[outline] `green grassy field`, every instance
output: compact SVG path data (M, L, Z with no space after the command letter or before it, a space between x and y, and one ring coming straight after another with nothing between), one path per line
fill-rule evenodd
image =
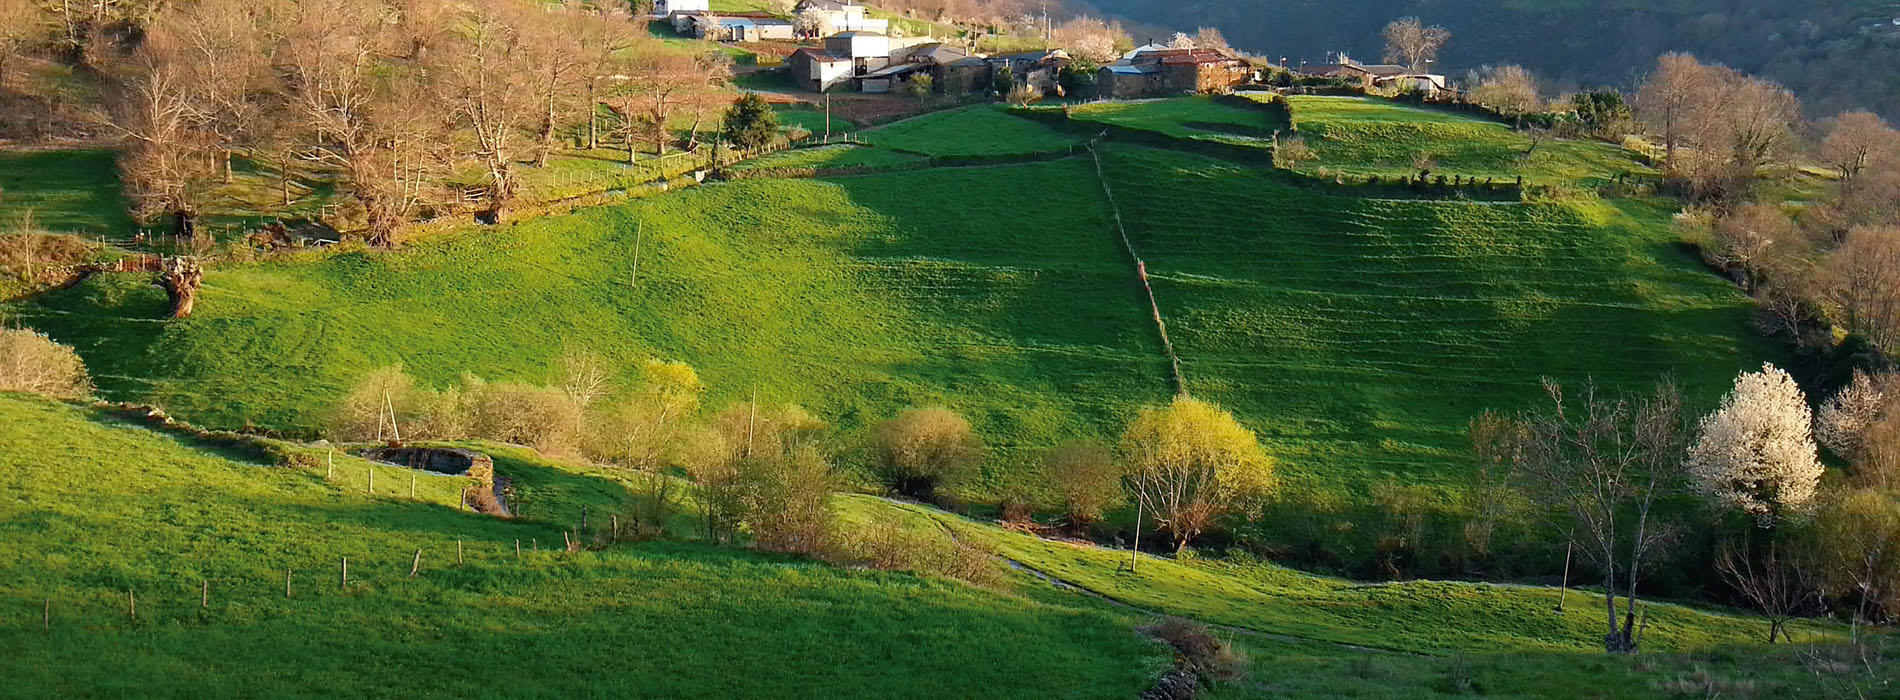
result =
M134 223L127 212L128 202L121 193L114 155L109 150L41 151L0 153L0 231L12 227L29 211L36 228L57 233L79 233L118 240L130 238Z
M1640 390L1669 374L1683 385L1697 411L1711 407L1739 370L1775 356L1772 344L1751 332L1747 299L1672 244L1667 207L1628 200L1529 205L1356 199L1315 194L1254 169L1162 150L1112 145L1103 160L1134 244L1145 259L1191 390L1224 405L1261 433L1298 489L1352 490L1394 474L1402 482L1458 487L1466 473L1464 427L1484 409L1514 410L1535 405L1545 375L1574 386L1593 379L1605 388Z
M1133 696L1167 663L1155 645L1136 636L1123 616L904 574L849 570L686 543L631 544L572 554L549 551L562 535L549 523L465 514L437 503L381 493L368 497L352 484L325 483L323 470L268 467L228 459L140 429L118 426L83 409L0 393L0 478L11 504L0 519L0 556L10 563L0 589L0 669L6 697L269 695L273 697L402 696L727 697L940 697L945 688L982 688L985 696L1103 698ZM611 494L613 483L555 463L515 458L497 469L522 480L597 482L586 488ZM350 589L337 588L342 557L349 557ZM41 615L50 598L53 629L43 633ZM417 549L424 553L419 577L408 576ZM202 582L209 582L210 605L199 607ZM128 590L136 597L138 620L128 616ZM292 570L292 597L284 597L285 569Z
M1236 106L1211 97L1200 96L1126 102L1103 102L1078 105L1071 110L1070 119L1077 122L1090 122L1155 133L1176 139L1214 142L1267 149L1270 145L1273 132L1287 126L1265 110Z
M1014 117L996 106L977 105L928 114L896 122L860 133L864 141L884 148L930 156L1010 156L1063 151L1082 141L1081 137L1032 121Z
M784 150L741 162L730 168L735 171L767 170L774 169L824 169L901 167L922 162L926 159L917 155L876 147L846 144Z
M551 361L568 347L588 347L628 370L650 355L688 361L709 381L713 406L749 395L806 405L850 434L907 406L943 403L968 413L997 450L985 483L1037 480L1025 467L1037 451L1071 436L1112 434L1138 405L1166 398L1164 364L1085 161L1073 159L1029 165L914 172L823 181L752 181L695 188L672 195L494 229L471 229L394 253L328 252L220 268L208 275L198 313L181 322L159 321L163 294L140 275L104 275L19 308L23 321L76 345L109 397L157 401L193 420L220 427L261 426L310 432L350 384L372 368L400 362L426 383L446 385L467 371L492 379L550 382ZM995 203L1031 190L1062 207L998 207ZM636 237L641 250L637 285L632 283Z
M158 321L162 295L139 276L105 276L18 307L22 320L80 348L109 397L154 401L210 425L316 431L336 398L364 371L401 362L428 384L448 384L465 371L495 379L549 382L550 360L570 345L588 346L626 368L651 355L698 366L722 403L750 392L810 406L852 435L907 406L941 402L968 413L997 449L972 495L988 498L1006 486L1041 487L1034 455L1068 436L1113 437L1136 406L1166 397L1165 367L1086 159L1031 165L920 171L822 181L755 181L702 187L652 200L496 229L472 229L395 254L325 253L213 270L197 315L182 322ZM1464 426L1478 411L1530 406L1541 377L1628 390L1674 374L1702 409L1739 370L1774 354L1748 327L1746 299L1672 246L1665 207L1632 201L1519 204L1371 200L1326 196L1223 161L1158 149L1111 145L1104 162L1130 232L1146 259L1192 390L1233 410L1267 440L1294 491L1351 497L1388 478L1458 490L1466 476ZM901 123L870 134L929 151L995 119L1023 127L997 142L1047 148L1047 127L984 106ZM787 152L767 157L871 162L891 154L865 148ZM642 249L638 285L630 284L636 236ZM1006 204L1032 190L1040 207Z
M826 129L826 116L823 110L804 105L794 107L785 105L775 105L774 110L782 127L799 126L813 134L822 136ZM839 133L856 130L858 125L835 114L829 118L832 133Z
M1564 596L1566 613L1555 611L1560 591L1550 587L1419 581L1367 584L1305 573L1269 564L1143 558L1132 573L1128 571L1130 553L1083 544L1050 541L910 505L889 505L933 516L964 538L1056 578L1132 605L1254 631L1328 643L1436 655L1501 651L1600 652L1603 621L1601 596L1574 589ZM1644 644L1651 650L1681 652L1759 641L1767 625L1757 617L1652 602ZM1804 624L1794 634L1807 640L1834 634L1830 628Z
M465 479L426 474L419 498L408 498L403 469L337 456L336 468L267 466L124 423L96 410L0 393L0 482L20 501L0 522L0 555L15 563L0 586L0 673L11 680L0 696L30 698L128 694L173 698L236 693L291 697L415 695L621 697L937 697L979 687L985 697L1127 698L1146 686L1168 661L1157 645L1134 634L1152 613L1114 605L1019 571L998 590L897 573L852 570L698 544L685 520L668 541L612 544L574 553L551 551L584 502L596 516L626 503L625 474L480 444L542 514L508 519L463 513L449 501ZM1091 591L1154 610L1268 633L1215 632L1248 653L1248 676L1214 689L1214 697L1596 697L1672 697L1667 683L1686 677L1767 693L1812 691L1811 678L1793 655L1740 644L1759 634L1760 620L1666 604L1652 607L1648 654L1624 660L1589 651L1594 598L1573 592L1569 616L1550 611L1551 589L1426 582L1365 586L1266 565L1142 559L1138 575L1120 571L1126 553L1043 540L925 508L864 497L845 497L836 510L847 523L891 522L918 534L959 537ZM379 469L375 495L347 476ZM339 561L349 558L349 589L338 590ZM1801 624L1796 633L1811 639L1834 630ZM418 577L408 576L417 549L423 553ZM40 628L50 599L51 630Z
M1386 100L1352 97L1288 96L1295 131L1307 137L1319 158L1298 167L1305 174L1330 173L1391 178L1418 174L1415 162L1420 155L1431 158L1434 174L1508 180L1523 176L1532 184L1601 184L1620 174L1654 173L1631 154L1611 145L1595 141L1551 139L1533 149L1530 138L1504 124L1450 112L1403 105Z

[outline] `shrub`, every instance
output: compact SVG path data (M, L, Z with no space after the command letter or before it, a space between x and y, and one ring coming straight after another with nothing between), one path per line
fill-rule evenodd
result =
M831 498L836 482L831 465L815 447L805 446L783 454L757 457L741 461L739 468L744 508L744 523L752 535L755 546L767 550L810 554L820 552L831 534L832 519L830 510Z
M890 521L878 521L840 533L834 536L823 557L832 563L947 577L986 587L1000 586L1005 580L996 560L990 553L972 544L947 538L940 530L917 532Z
M26 392L67 399L77 399L90 396L93 387L83 363L72 348L55 342L45 335L26 329L0 329L0 391Z
M877 471L894 491L921 500L932 500L939 490L956 485L971 474L982 458L984 447L968 421L953 411L938 406L907 410L875 427L871 436Z
M1232 681L1244 676L1246 656L1226 642L1214 636L1204 624L1176 617L1167 617L1140 630L1142 632L1167 643L1175 649L1178 666L1197 675L1206 684L1221 681Z
M581 433L582 409L571 397L559 389L515 383L489 384L471 381L467 384L468 404L473 410L469 420L472 435L487 439L533 447L538 450L552 452L570 450L576 443Z
M1123 497L1121 482L1122 473L1109 447L1097 441L1075 441L1058 446L1044 457L1044 466L1062 500L1065 518L1073 527L1084 528L1100 521L1106 509L1118 503Z

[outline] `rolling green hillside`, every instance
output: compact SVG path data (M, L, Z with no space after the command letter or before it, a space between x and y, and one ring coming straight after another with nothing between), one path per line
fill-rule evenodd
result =
M197 314L185 321L161 321L162 294L141 275L105 275L17 307L23 321L79 348L108 397L155 401L198 423L315 433L345 388L370 369L399 363L427 383L446 386L467 371L492 379L552 382L552 359L575 346L605 355L625 371L649 356L688 361L709 381L714 406L749 395L804 404L838 425L847 439L907 406L943 403L969 414L995 450L972 496L990 498L1008 487L1042 487L1033 460L1040 450L1074 436L1113 437L1137 406L1165 399L1170 386L1154 327L1114 230L1090 157L1022 165L933 169L819 180L756 180L719 184L502 228L471 228L391 254L331 250L212 270ZM1464 424L1484 408L1511 410L1535 401L1540 377L1630 389L1673 374L1701 405L1772 350L1749 330L1745 298L1672 245L1666 208L1645 202L1583 200L1539 204L1384 200L1296 185L1287 176L1192 154L1109 143L1101 160L1134 244L1146 259L1192 390L1226 405L1267 438L1296 490L1352 494L1388 476L1452 488L1463 479ZM984 107L920 121L878 138L923 148L1007 115ZM1422 125L1485 131L1495 125L1397 107L1357 123L1389 123L1417 112ZM1021 119L1014 140L1065 149L1073 136ZM1198 123L1197 101L1147 103L1146 112ZM1376 152L1333 151L1367 169L1387 167ZM853 146L850 162L874 163L890 150ZM1564 156L1549 163L1581 174L1588 163Z
M453 695L463 697L941 697L947 688L980 688L987 697L1117 698L1135 695L1166 662L1121 616L900 574L848 570L691 544L645 544L568 554L551 551L562 535L550 521L496 519L390 493L366 497L356 485L324 483L324 469L268 467L233 460L66 405L0 393L0 556L10 563L0 589L1 697L143 696L402 697ZM612 493L612 483L556 463L518 458L497 465L502 474ZM342 557L349 558L350 589L336 585ZM424 553L419 577L407 577L417 549ZM42 631L42 612L51 600L51 632ZM345 458L337 471L351 472L363 464ZM284 596L285 570L292 569L292 596ZM209 582L209 605L200 607L203 582Z
M1166 667L1167 655L1134 632L1162 612L1226 624L1216 632L1248 653L1248 676L1215 688L1217 697L1670 697L1680 679L1773 692L1808 692L1813 681L1789 653L1746 645L1763 623L1728 613L1664 604L1651 606L1650 653L1630 661L1592 652L1595 611L1588 593L1571 592L1568 615L1551 610L1554 589L1431 582L1363 586L1263 564L1196 562L1144 557L1137 575L1120 570L1127 552L1040 539L927 508L861 496L839 499L836 513L851 522L883 522L985 546L1019 567L1011 582L996 590L899 573L852 570L694 543L686 526L669 542L611 544L574 553L551 551L560 529L576 527L572 505L588 501L597 515L626 502L621 475L491 446L499 474L538 488L542 514L510 520L461 512L441 499L460 479L423 475L449 490L378 489L373 496L345 477L371 465L340 455L331 479L323 466L270 467L120 421L99 410L0 393L0 482L9 494L0 518L0 555L14 563L0 589L1 697L266 695L288 697L456 695L466 697L1132 697ZM1836 633L1826 626L1800 625L1796 634L1811 640ZM383 466L377 484L405 482L402 469ZM338 589L339 563L349 558L349 588Z
M1540 377L1640 391L1669 374L1689 390L1696 406L1711 405L1740 369L1756 365L1774 349L1751 331L1747 299L1673 245L1667 208L1628 200L1519 204L1364 199L1321 195L1249 168L1162 150L1116 147L1102 159L1136 247L1145 259L1192 391L1220 402L1262 432L1301 488L1334 490L1395 475L1405 482L1459 484L1465 475L1465 423L1485 408L1516 409L1538 401Z
M1434 173L1447 177L1486 178L1509 183L1522 176L1529 184L1602 185L1616 177L1655 172L1628 152L1596 140L1553 139L1534 145L1528 136L1500 122L1439 110L1403 105L1388 100L1348 97L1288 96L1294 130L1307 139L1318 159L1300 164L1299 171L1314 175L1335 173L1361 177L1373 175L1388 179L1418 175L1417 159L1427 158Z

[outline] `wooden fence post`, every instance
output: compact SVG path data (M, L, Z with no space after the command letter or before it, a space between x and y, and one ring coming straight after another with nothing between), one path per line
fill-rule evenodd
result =
M208 580L203 580L201 583L201 608L208 608Z
M326 482L333 480L334 474L334 447L329 449L326 458Z
M366 494L373 495L374 473L373 467L366 468L367 476Z
M422 554L422 549L418 548L415 553L411 571L409 578L415 578L419 572L420 559Z
M564 549L569 550L573 550L573 541L570 537L568 531L564 530L562 534L564 538Z
M339 590L346 590L347 586L347 557L341 557L340 565Z
M292 590L292 569L288 568L286 570L286 574L285 597L290 599Z
M457 541L457 562L459 566L463 563L463 547L462 542L459 538Z
M617 519L617 514L611 515L610 516L613 540L618 541L620 538L620 530Z
M136 601L135 592L129 589L128 594L129 616L132 621L136 621Z
M1571 555L1574 543L1567 543L1566 550L1566 557L1562 582L1560 589L1558 604L1556 609L1559 614L1565 614L1565 599L1567 596L1567 588L1568 576L1570 571Z
M518 559L521 555L521 550L520 546L519 539L516 539L514 543L515 545L515 553Z
M45 600L43 614L43 631L50 632L50 620L51 598L47 597Z
M411 499L415 499L417 495L417 477L413 472L411 475L411 486L409 495Z

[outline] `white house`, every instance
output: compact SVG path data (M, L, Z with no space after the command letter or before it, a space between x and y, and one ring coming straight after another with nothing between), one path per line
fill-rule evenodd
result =
M654 9L654 17L664 17L683 12L710 12L710 0L655 0Z
M801 0L796 9L797 16L815 29L815 36L827 37L841 32L864 31L888 35L889 20L868 18L865 6L837 0Z

